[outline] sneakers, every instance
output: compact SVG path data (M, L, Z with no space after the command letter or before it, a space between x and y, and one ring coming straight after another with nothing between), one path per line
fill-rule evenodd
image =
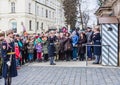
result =
M93 62L93 64L100 64L97 62Z
M57 65L55 63L51 63L50 65Z
M91 61L93 59L89 58L88 57L88 61Z
M0 76L0 79L2 79L2 76Z
M73 61L76 61L78 59L74 58L73 57Z

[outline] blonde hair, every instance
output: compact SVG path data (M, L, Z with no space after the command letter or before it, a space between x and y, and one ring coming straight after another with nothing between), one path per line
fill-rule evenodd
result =
M95 26L94 29L94 30L99 31L100 31L100 27L99 26Z

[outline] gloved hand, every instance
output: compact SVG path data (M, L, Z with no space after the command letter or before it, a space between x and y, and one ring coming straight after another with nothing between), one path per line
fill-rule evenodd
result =
M8 66L11 66L11 62L9 60L7 63Z

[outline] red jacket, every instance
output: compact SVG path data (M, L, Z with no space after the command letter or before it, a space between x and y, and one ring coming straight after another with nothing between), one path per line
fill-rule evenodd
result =
M18 46L15 46L15 53L16 59L20 58L20 51Z

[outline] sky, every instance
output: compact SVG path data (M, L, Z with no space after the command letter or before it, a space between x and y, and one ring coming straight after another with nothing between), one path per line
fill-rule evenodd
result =
M98 8L99 7L97 3L98 0L83 0L82 8L84 12L84 10L89 10L90 19L88 23L88 26L93 27L94 23L96 25L97 24L97 20L95 14L94 15L95 12ZM85 1L85 2L84 3L84 1Z

